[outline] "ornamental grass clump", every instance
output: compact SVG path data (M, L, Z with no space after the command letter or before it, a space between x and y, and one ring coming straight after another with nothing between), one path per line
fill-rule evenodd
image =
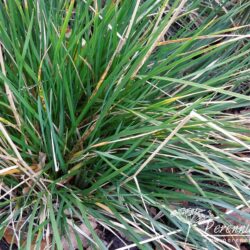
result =
M62 1L29 0L21 1L10 0L0 2L0 230L0 238L11 248L28 249L238 249L242 243L247 244L249 238L241 236L230 241L215 233L207 222L231 224L233 218L242 224L249 224L250 176L250 94L249 82L250 60L250 1L161 0L101 1L96 0ZM200 212L195 221L189 212L193 209Z

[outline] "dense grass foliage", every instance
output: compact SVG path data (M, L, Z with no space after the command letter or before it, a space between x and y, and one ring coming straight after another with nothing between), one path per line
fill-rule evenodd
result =
M1 190L0 237L5 237L7 228L13 230L12 243L23 249L40 249L44 243L51 249L63 249L63 238L70 239L72 230L77 236L78 249L84 249L80 237L85 236L92 249L108 249L101 236L93 226L93 219L98 226L126 240L125 245L134 244L140 249L183 249L184 245L194 249L237 249L226 242L205 231L204 227L191 224L184 218L171 216L171 211L185 207L197 207L212 211L218 222L227 221L226 211L249 206L250 157L249 111L250 97L249 79L250 51L250 1L156 0L106 0L58 1L32 0L20 1L10 0L0 2L0 160ZM242 217L250 216L242 212ZM88 230L82 230L83 224Z

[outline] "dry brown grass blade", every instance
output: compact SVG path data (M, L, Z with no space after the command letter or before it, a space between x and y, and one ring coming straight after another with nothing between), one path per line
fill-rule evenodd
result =
M37 184L42 191L44 188L47 189L44 183L34 177L35 175L35 173L23 159L16 146L10 137L7 131L0 121L0 130L10 146L15 154L17 158L16 165L18 165L19 169L33 180L33 182Z
M97 15L99 11L98 8L98 4L97 0L94 0L94 3L95 15Z
M128 219L122 215L120 216L129 224L134 227L135 231L138 231L138 233L144 234L148 236L148 237L152 237L152 235L143 229L138 226L138 224L133 221ZM95 204L109 214L113 217L115 217L115 215L109 207L101 203L97 202ZM167 247L167 246L164 242L164 245L160 240L160 239L166 237L161 235L157 235L153 240L158 242L165 247ZM112 223L113 224L122 228L125 226L115 221L111 221ZM132 244L131 247L137 246L136 245L136 244ZM124 249L130 249L125 247ZM120 248L118 249L122 249L124 248Z
M22 172L16 164L15 166L11 166L7 168L1 169L0 172L0 176L12 175L13 174L18 174L22 173ZM37 167L39 166L30 166L31 169L35 171L40 168Z
M171 40L163 41L158 43L157 46L161 46L174 43L179 43L192 40L200 40L216 38L220 38L222 39L228 37L235 37L250 38L250 35L236 35L223 34L219 35L207 35L195 37L179 38L181 39Z
M215 1L223 10L227 15L228 11L224 5L224 3L221 3L220 0L215 0ZM232 18L230 18L230 20L234 27L235 25L236 27L236 24Z
M92 94L90 99L94 96L102 84L108 73L110 69L117 54L121 51L127 40L131 31L136 15L138 8L139 8L140 0L137 0L136 5L135 7L131 18L126 32L124 38L121 38L116 49L109 62L105 70L97 84L97 85L95 89Z
M132 78L134 78L137 74L146 61L152 53L157 46L158 43L167 32L173 23L174 23L182 9L187 1L188 0L182 0L180 4L176 10L175 9L174 13L165 27L160 34L159 34L150 48L140 63L137 67L132 75Z
M135 173L135 174L126 179L121 185L123 185L134 178L135 177L146 167L148 163L152 161L152 160L160 151L175 135L191 118L191 115L189 115L185 117L177 126L169 135L159 146L147 159L139 168Z
M80 149L78 148L81 148L84 143L89 136L95 128L96 126L96 120L83 134L79 140L75 145L69 155L70 155L70 157Z
M21 126L21 122L20 117L17 111L14 100L14 96L7 83L4 82L5 89L8 100L10 104L11 109L15 118L17 125L20 129ZM2 72L5 77L6 77L6 71L3 57L2 46L0 42L0 63Z
M42 69L43 63L47 54L48 54L49 48L50 50L51 44L46 50L41 60L38 71L38 90L39 96L41 100L42 105L44 110L46 111L45 99L44 98L42 86L41 75L42 77Z

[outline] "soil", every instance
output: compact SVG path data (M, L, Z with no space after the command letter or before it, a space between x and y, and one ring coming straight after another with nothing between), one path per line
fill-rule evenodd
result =
M0 250L8 250L12 249L13 250L17 250L18 249L16 245L13 245L11 248L10 245L3 239L1 240L0 241Z

